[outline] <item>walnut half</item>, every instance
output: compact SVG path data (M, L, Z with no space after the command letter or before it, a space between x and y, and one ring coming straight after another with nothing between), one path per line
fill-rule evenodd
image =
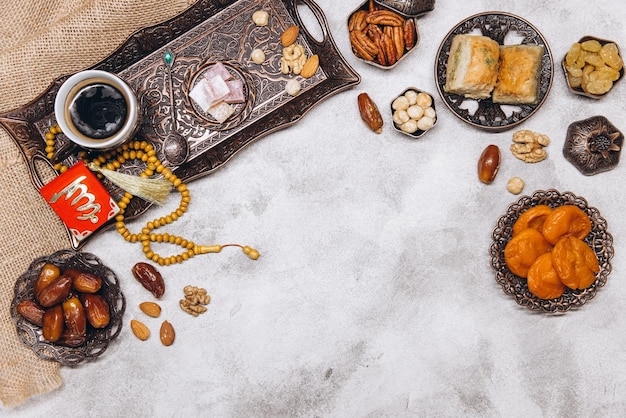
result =
M546 135L526 130L522 130L514 133L512 138L513 142L510 148L513 155L517 158L528 163L535 163L543 160L547 158L547 153L544 148L549 145L550 141Z

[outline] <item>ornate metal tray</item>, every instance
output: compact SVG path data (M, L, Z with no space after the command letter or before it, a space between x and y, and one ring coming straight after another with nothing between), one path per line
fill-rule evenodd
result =
M68 250L62 250L48 256L41 257L33 261L26 272L19 277L14 288L15 295L11 305L11 316L16 325L19 338L27 346L34 351L37 356L46 360L56 361L63 365L72 366L87 360L92 360L101 355L105 352L111 340L117 337L121 331L126 303L120 288L117 276L96 257L92 254ZM41 328L31 323L18 314L16 308L21 301L27 299L34 300L33 286L42 267L47 263L54 264L62 270L72 268L90 272L100 277L103 281L102 287L99 292L109 304L110 312L110 324L104 328L98 329L88 327L88 339L83 345L76 347L71 347L49 342L43 338Z
M312 0L200 0L179 15L163 23L138 31L108 57L91 68L115 73L134 89L139 99L143 119L135 137L153 143L158 157L182 180L189 181L214 172L250 143L277 130L294 124L312 107L325 98L358 84L361 78L347 63L336 47L323 12ZM44 132L55 122L54 101L58 90L69 75L56 79L45 92L24 107L0 115L0 123L10 134L25 157L33 182L38 189L44 185L39 160L52 167L46 159ZM244 82L246 103L239 106L234 117L222 124L217 124L194 107L187 95L194 78L207 64L216 61L229 63L229 71ZM301 28L299 40L308 55L318 54L321 65L314 76L308 79L301 78L302 90L295 98L285 93L284 87L288 79L295 76L281 74L279 62L282 50L279 38L284 29L295 24ZM57 136L55 152L57 160L69 166L77 161L79 151L62 134ZM173 129L187 138L188 152L182 158L179 151L165 155L164 142ZM301 6L307 6L320 24L323 39L317 40L308 31L298 11ZM126 209L126 216L131 219L146 211L151 204L136 197ZM266 27L255 26L251 15L260 8L269 12L270 22ZM268 57L262 65L254 64L249 57L254 48L262 48ZM127 163L120 171L134 174L142 171L141 163ZM104 184L118 201L124 193L110 184ZM174 60L168 65L164 59L166 52L173 53ZM84 242L72 244L78 248Z
M490 248L491 266L496 272L496 282L501 285L504 292L512 296L519 305L524 306L534 311L540 311L552 313L560 313L565 312L572 308L580 307L596 295L598 288L605 285L612 268L610 261L614 254L612 235L608 231L607 222L596 208L589 206L585 199L577 196L570 192L560 192L556 190L537 191L531 196L524 196L509 206L506 213L498 219L492 234L493 242ZM529 291L526 280L510 272L505 262L504 251L506 245L512 237L512 227L521 214L530 208L544 203L552 208L566 204L576 205L588 215L592 223L592 230L584 240L593 249L599 261L600 269L596 276L596 280L590 287L580 290L567 289L561 297L547 300L538 298Z
M435 64L435 77L438 90L446 106L459 118L465 122L477 128L495 132L499 132L510 129L526 120L538 110L544 102L551 88L554 73L552 53L543 35L527 21L517 16L501 12L487 12L472 16L456 25L445 37L439 48ZM504 46L507 37L521 37L520 41L508 43L515 43L541 45L545 50L542 59L542 68L540 78L539 100L536 104L528 105L501 105L493 103L490 99L479 100L467 99L460 95L448 93L443 90L446 80L446 72L449 53L452 41L455 35L462 34L469 34L475 32L487 36Z

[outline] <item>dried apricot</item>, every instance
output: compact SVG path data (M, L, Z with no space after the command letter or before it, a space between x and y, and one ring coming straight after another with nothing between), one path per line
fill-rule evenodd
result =
M552 211L550 207L542 204L530 208L521 214L513 226L512 232L513 236L525 229L531 228L541 232L542 227L545 220Z
M561 238L555 246L552 252L552 264L562 283L566 286L572 289L583 289L589 287L595 280L595 275L599 270L599 264L596 256L593 250L585 242L578 238L570 236Z
M561 237L569 236L573 236L580 239L584 239L588 235L591 230L591 221L585 212L576 206L572 205L564 205L554 209L550 215L545 220L541 231L544 237L550 244L555 245Z
M541 233L534 229L530 228L522 231L511 239L504 248L504 255L506 264L511 272L523 278L527 278L528 270L539 256L550 251L552 247L545 239Z
M564 292L566 288L560 279L552 263L552 253L544 253L537 258L528 271L527 280L528 287L531 293L542 299L551 299L560 297Z

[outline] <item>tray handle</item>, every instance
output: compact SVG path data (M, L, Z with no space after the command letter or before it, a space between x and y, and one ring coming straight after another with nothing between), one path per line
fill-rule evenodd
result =
M293 0L295 10L299 21L301 29L305 32L310 42L313 42L319 45L326 44L330 38L329 33L329 28L327 20L322 10L314 1L310 0ZM298 7L299 3L300 3L308 7L314 16L317 20L320 27L322 31L323 39L320 41L315 38L306 27L299 12Z

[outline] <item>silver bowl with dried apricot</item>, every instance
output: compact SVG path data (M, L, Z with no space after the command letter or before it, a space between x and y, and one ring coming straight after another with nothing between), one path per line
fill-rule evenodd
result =
M19 338L41 358L56 361L64 365L75 365L85 360L95 359L107 349L109 342L118 336L122 328L122 319L126 304L116 274L92 254L67 249L56 252L52 255L41 257L32 262L27 271L17 279L14 289L15 295L11 305L11 315L16 325Z
M596 208L589 205L585 199L570 192L560 192L556 190L537 191L531 196L523 196L515 203L511 204L504 215L499 218L492 234L493 240L490 250L492 268L496 271L496 279L505 293L513 296L517 303L532 310L553 313L561 313L583 305L595 296L599 288L605 285L611 269L610 261L614 254L612 235L608 231L607 222Z
M616 42L591 36L584 36L577 42L573 43L562 61L562 65L570 92L595 99L599 99L605 96L623 76L624 72L623 63L619 47Z

